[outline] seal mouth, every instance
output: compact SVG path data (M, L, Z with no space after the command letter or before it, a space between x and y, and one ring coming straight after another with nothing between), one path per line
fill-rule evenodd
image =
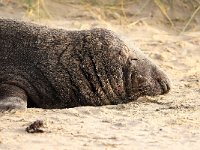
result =
M170 89L171 89L170 84L170 82L168 81L157 79L159 80L157 80L160 86L161 90L161 95L169 93Z

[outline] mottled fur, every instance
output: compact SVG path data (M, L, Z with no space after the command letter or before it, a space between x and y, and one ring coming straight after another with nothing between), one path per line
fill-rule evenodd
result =
M27 103L29 107L54 108L63 108L87 105L99 106L101 105L125 103L136 99L141 96L163 94L168 92L170 88L168 79L162 71L135 49L130 50L117 36L110 31L105 29L97 29L78 31L68 31L60 29L51 29L47 27L5 19L0 19L0 109L5 110L9 110L15 108L19 108L18 105L25 109Z

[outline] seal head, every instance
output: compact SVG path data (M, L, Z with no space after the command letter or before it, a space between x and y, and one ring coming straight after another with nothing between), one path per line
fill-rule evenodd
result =
M152 96L165 94L169 92L170 88L170 83L169 79L165 73L157 66L144 56L140 51L136 51L134 52L130 51L130 54L128 58L125 67L126 65L125 80L127 90L126 90L128 97L135 99L136 99L141 96Z

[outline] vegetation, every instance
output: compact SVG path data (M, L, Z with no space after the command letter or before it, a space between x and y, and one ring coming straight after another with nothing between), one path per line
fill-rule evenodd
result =
M24 3L27 8L27 13L29 17L45 18L50 18L51 16L48 9L47 8L45 2L45 0L23 0L22 3Z
M176 10L176 5L178 2L174 0L56 0L54 1L60 2L66 5L70 4L75 5L79 5L77 6L83 7L89 12L91 13L93 17L99 20L105 21L106 20L114 19L119 20L121 23L126 24L124 23L129 23L129 17L130 13L127 13L127 10L128 6L133 5L138 5L139 9L138 13L140 13L144 11L144 10L148 10L148 6L153 4L161 12L171 26L174 27L175 25L175 21L183 19L181 18L175 19L170 16L171 12L169 11L173 11ZM50 1L48 0L21 0L21 3L26 6L28 16L34 18L52 18L52 16L53 12L51 12L50 8L49 10L46 4ZM182 32L186 31L188 27L196 16L198 14L200 14L200 0L177 0L182 2L187 6L188 6L192 7L192 11L187 13L191 15L183 21L185 25L183 26L182 31ZM10 1L8 0L3 0L6 1ZM133 14L136 15L138 14Z

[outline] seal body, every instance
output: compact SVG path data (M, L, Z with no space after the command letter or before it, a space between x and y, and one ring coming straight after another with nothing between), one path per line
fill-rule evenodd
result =
M97 29L77 31L69 31L61 29L52 29L44 26L40 26L28 23L5 19L0 19L0 110L21 109L28 107L55 108L64 108L88 105L96 106L112 104L126 103L136 99L141 96L149 95L152 96L167 93L170 88L169 81L166 75L137 49L130 49L111 31L104 29Z

